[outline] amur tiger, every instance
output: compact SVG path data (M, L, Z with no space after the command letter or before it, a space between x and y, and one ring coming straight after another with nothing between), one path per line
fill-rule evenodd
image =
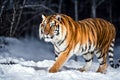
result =
M87 71L91 66L94 54L96 55L100 65L97 71L98 72L104 73L106 70L108 66L107 61L107 55L109 58L109 62L112 68L118 68L120 64L120 59L118 64L114 64L113 59L113 49L115 40L116 32L114 25L107 21L99 18L90 18L79 21L75 21L70 17L64 14L53 14L55 15L46 16L42 15L42 19L43 19L39 27L39 33L40 39L44 39L46 42L50 42L54 45L54 49L55 53L57 56L57 58L55 62L51 68L48 71L53 73L59 71L59 70L70 57L74 55L74 54L78 56L81 55L84 57L86 63L83 67L83 68L78 69L81 71Z

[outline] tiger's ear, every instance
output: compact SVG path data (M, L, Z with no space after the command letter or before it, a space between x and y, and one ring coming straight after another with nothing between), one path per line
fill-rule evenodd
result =
M45 20L46 18L46 17L43 13L42 15L42 19Z
M56 15L56 19L59 21L61 21L61 15Z

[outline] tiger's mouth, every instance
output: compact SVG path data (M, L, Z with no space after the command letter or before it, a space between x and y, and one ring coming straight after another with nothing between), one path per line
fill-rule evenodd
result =
M45 40L43 41L50 42L52 41L54 36L46 35L44 35L43 39Z

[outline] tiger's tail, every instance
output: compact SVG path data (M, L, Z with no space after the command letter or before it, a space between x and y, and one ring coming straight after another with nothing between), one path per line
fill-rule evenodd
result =
M108 53L110 66L113 68L119 68L120 67L120 60L118 60L119 63L115 64L114 61L113 57L114 55L114 46L115 40L112 40L112 41L109 48Z

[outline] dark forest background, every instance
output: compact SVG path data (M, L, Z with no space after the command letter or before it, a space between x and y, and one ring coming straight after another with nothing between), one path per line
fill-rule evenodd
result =
M120 43L120 8L120 1L118 0L0 0L0 36L13 37L19 38L22 37L32 37L39 38L38 33L39 25L41 21L41 14L49 15L57 13L61 13L66 14L70 16L75 20L80 20L91 17L97 17L105 19L109 21L115 25L117 32L116 42L119 43Z

